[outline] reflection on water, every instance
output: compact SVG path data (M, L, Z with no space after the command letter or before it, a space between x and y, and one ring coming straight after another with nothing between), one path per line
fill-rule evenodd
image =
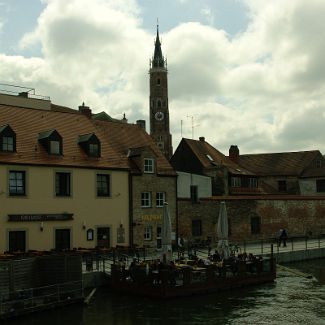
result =
M290 273L281 271L278 275L276 283L245 289L231 291L225 293L174 299L167 302L158 301L145 298L120 296L112 295L106 292L97 293L95 298L89 306L70 306L60 310L53 310L10 321L6 324L24 324L28 325L32 324L61 325L82 324L86 325L115 324L123 325L140 324L171 324L267 324L304 324L321 325L325 324L325 285L321 285L318 281L297 277ZM302 271L315 274L320 268L325 267L325 260L313 262L307 262L289 265Z

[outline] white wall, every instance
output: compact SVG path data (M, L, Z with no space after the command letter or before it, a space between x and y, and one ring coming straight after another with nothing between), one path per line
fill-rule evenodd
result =
M184 198L190 198L190 185L194 185L198 186L198 198L211 197L212 195L212 191L211 178L206 176L199 175L182 172L177 171L178 178L177 179L177 197Z

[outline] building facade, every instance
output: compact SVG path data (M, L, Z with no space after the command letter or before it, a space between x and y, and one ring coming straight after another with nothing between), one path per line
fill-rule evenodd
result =
M163 210L164 202L168 202L168 207L172 223L172 228L175 239L177 231L177 205L176 201L177 181L176 173L162 152L159 150L151 137L145 130L142 123L138 125L122 123L117 123L97 120L93 122L98 129L114 144L114 149L122 156L127 156L130 172L129 178L130 212L130 222L129 226L130 244L136 247L147 247L159 249L161 246L161 237Z
M77 111L71 112L54 111L52 104L43 106L41 101L36 109L30 107L29 98L21 98L17 106L17 97L13 96L12 106L6 96L6 104L1 104L1 95L0 97L0 251L57 250L66 250L77 248L111 247L118 245L129 245L129 168L127 158L118 155L100 132L94 126L90 119Z
M319 151L312 151L266 154L240 155L238 146L230 146L229 158L214 148L202 137L198 140L182 139L170 161L178 175L178 208L179 234L193 242L197 241L216 240L216 225L221 201L226 201L230 231L230 241L275 238L280 228L286 228L291 236L320 235L325 233L325 180L324 158Z

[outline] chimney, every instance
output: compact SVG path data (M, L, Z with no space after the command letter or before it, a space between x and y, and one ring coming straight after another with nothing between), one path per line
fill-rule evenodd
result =
M28 92L21 92L17 95L20 97L28 98Z
M137 120L136 123L137 125L145 130L146 130L146 124L145 120Z
M201 137L203 136L199 137L199 141L204 142L205 142L205 137Z
M85 106L84 101L80 107L79 105L79 112L86 116L90 119L92 117L92 113L91 109L87 106Z
M125 115L125 112L123 115L122 123L127 123L128 121Z
M239 154L239 150L237 145L231 145L229 149L229 157L232 161L236 163L238 162Z

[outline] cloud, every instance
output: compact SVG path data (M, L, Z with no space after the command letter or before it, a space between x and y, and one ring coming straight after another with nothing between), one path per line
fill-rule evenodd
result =
M180 138L205 136L207 141L226 154L231 144L237 144L242 153L305 150L319 148L324 154L325 96L325 71L323 67L323 55L325 48L325 31L322 27L325 4L322 0L271 1L267 3L256 0L246 0L247 14L250 20L247 29L231 38L225 31L209 26L194 22L181 24L161 35L163 54L168 57L169 85L169 105L174 149L178 145ZM43 58L25 58L21 56L0 55L0 73L2 80L36 88L38 93L51 96L53 102L75 108L84 100L95 112L104 110L114 117L120 117L125 112L129 120L148 119L149 111L148 62L153 52L153 36L142 28L142 9L135 0L92 0L47 0L45 9L39 17L36 29L23 37L20 44L22 49L41 44ZM183 6L191 6L190 2L182 0ZM210 10L200 12L209 18Z

